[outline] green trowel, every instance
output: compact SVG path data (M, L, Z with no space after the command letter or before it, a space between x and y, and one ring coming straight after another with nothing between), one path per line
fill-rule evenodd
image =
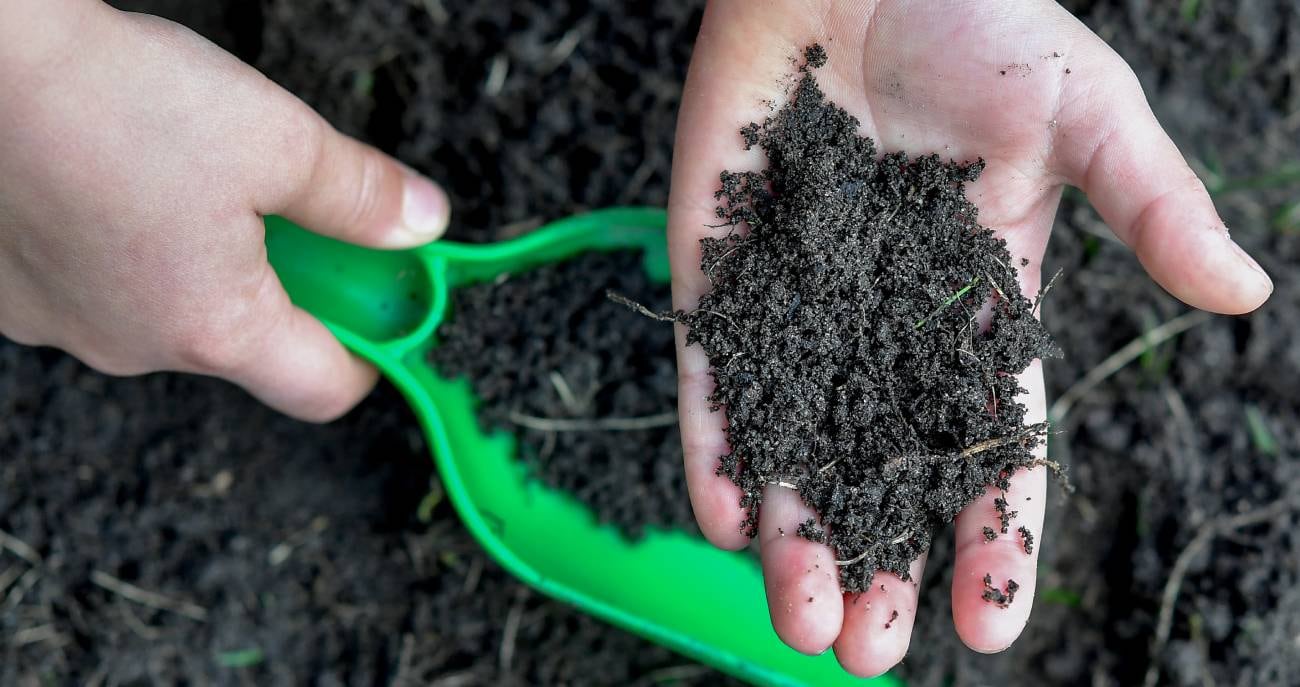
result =
M466 380L444 379L428 362L428 351L437 345L436 328L447 314L450 290L586 252L636 248L644 250L644 268L654 280L669 280L663 211L633 208L604 210L559 221L517 239L489 245L466 245L443 241L408 251L379 251L356 247L312 234L280 218L266 218L269 259L295 303L320 318L350 350L374 363L403 394L418 415L445 488L467 528L499 563L527 584L598 617L714 667L760 685L897 685L890 677L865 682L843 672L832 655L804 656L783 645L770 627L760 569L752 556L716 549L696 535L655 530L631 544L612 527L598 525L587 509L571 497L528 478L510 434L484 432L475 418L476 401Z

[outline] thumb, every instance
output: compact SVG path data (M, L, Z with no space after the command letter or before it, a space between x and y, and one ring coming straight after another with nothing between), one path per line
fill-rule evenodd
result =
M279 214L315 232L352 243L379 248L405 248L427 243L441 236L448 224L450 208L446 193L436 184L373 147L341 134L316 113L298 100L299 116L307 121L308 131L304 154L295 158L294 185L278 199L273 199L269 212Z
M1109 75L1103 70L1097 76L1106 83L1078 81L1071 85L1077 92L1064 96L1056 144L1068 180L1082 189L1115 234L1134 251L1149 275L1166 290L1189 305L1216 313L1237 314L1248 312L1262 305L1272 292L1272 283L1265 271L1232 240L1205 187L1157 121L1134 74L1121 63Z

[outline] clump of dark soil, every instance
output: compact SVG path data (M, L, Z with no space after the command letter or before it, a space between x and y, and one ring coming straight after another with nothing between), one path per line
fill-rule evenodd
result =
M672 328L640 316L606 299L608 289L666 309L671 301L668 285L653 283L642 268L639 250L609 253L590 253L493 282L473 285L454 291L448 320L438 329L439 345L431 352L431 361L444 375L468 377L482 403L478 414L486 427L518 433L522 457L544 483L571 493L592 509L599 521L612 523L634 537L647 526L695 528L686 493L676 409L677 393Z
M811 521L799 529L802 535L828 542L842 562L841 583L851 593L868 587L876 569L907 576L910 562L929 548L933 528L947 522L993 483L1006 488L1009 474L1034 462L1031 450L1041 439L1042 427L1026 427L1016 377L1034 358L1053 353L1051 339L1032 314L1037 304L1022 296L1006 244L977 222L977 209L964 196L963 185L977 178L983 163L963 164L893 153L878 159L874 142L858 133L859 121L826 99L809 69L826 59L814 45L787 105L765 121L741 130L747 146L760 146L769 162L760 172L722 172L718 216L734 230L724 238L703 240L702 268L713 284L694 312L680 316L689 324L688 342L703 345L718 383L711 402L728 413L730 449L719 469L741 487L752 533L764 490L776 482L795 484L804 500L818 511L824 531ZM992 300L987 326L976 313Z
M1019 589L1019 584L1013 579L1008 580L1004 588L1000 589L993 584L993 580L991 574L986 573L983 579L984 590L982 594L983 599L1004 608L1010 605L1014 600L1016 593Z

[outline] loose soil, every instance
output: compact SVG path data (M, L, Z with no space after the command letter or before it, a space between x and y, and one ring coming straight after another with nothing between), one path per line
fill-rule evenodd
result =
M629 536L638 537L647 526L694 529L694 518L685 493L686 486L676 412L677 392L673 328L646 318L606 299L609 289L655 308L668 309L671 301L668 284L654 284L642 268L639 250L609 253L591 253L495 281L455 290L448 319L438 330L438 345L431 353L431 362L444 376L467 377L481 403L477 413L486 428L514 432L521 441L520 456L543 483L567 491L589 506L599 521L613 523Z
M877 157L874 141L859 134L860 122L824 97L811 70L827 61L821 46L813 45L787 103L767 120L741 129L747 147L759 146L769 163L761 172L722 172L718 217L732 228L725 238L703 239L701 267L712 283L696 310L679 316L688 326L687 344L700 344L709 357L717 387L709 401L727 414L730 449L719 469L741 488L748 533L754 533L764 492L775 484L793 484L821 519L802 524L798 534L830 545L841 562L841 586L850 593L867 589L878 569L909 579L910 563L930 548L932 532L995 484L1007 490L1009 475L1035 461L1032 451L1045 434L1045 427L1025 427L1017 376L1033 359L1056 353L1050 337L1032 314L1038 304L1022 296L1006 244L977 222L977 210L964 194L964 185L978 177L984 163L957 164L932 155L911 159L899 152ZM978 314L986 301L993 304L985 319Z
M573 685L725 684L725 677L529 592L486 558L442 498L415 421L396 392L384 387L340 423L324 428L288 421L220 382L167 374L125 381L95 374L60 353L0 343L0 527L42 556L40 571L5 547L0 558L0 684L128 684ZM1274 173L1300 158L1295 114L1300 105L1300 12L1291 0L1181 3L1067 0L1064 4L1131 62L1162 122L1207 182L1230 184L1215 199L1234 235L1274 276L1276 291L1266 308L1243 318L1216 318L1143 356L1077 403L1053 436L1052 456L1069 461L1077 492L1067 500L1050 493L1033 616L1020 640L1002 655L977 655L960 645L948 622L919 623L902 672L913 685L1136 685L1154 664L1164 685L1283 685L1300 683L1300 517L1292 513L1215 538L1187 565L1164 648L1151 650L1163 592L1176 561L1204 526L1269 503L1300 483L1300 277L1300 235L1281 211L1300 191ZM702 0L511 2L371 0L132 0L114 3L178 18L263 70L334 122L449 184L457 207L452 236L489 241L586 208L622 203L664 204L675 113ZM1045 364L1052 399L1122 346L1185 310L1150 282L1078 194L1066 193L1044 269L1065 269L1042 316L1068 356ZM950 606L952 535L935 535L919 606L928 617L943 618ZM90 582L93 570L207 609L206 623L132 603ZM486 88L493 63L504 65L499 90Z

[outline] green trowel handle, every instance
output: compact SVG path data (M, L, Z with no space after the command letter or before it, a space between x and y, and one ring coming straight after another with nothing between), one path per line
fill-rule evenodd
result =
M666 281L669 267L662 238L664 218L661 209L617 208L571 217L515 240L485 245L472 245L443 241L407 251L382 251L352 246L308 232L279 217L266 217L268 257L294 302L323 321L346 346L388 372L413 352L427 349L445 310L449 290L462 283L481 281L569 257L579 251L637 247L647 251L646 263L653 276Z

